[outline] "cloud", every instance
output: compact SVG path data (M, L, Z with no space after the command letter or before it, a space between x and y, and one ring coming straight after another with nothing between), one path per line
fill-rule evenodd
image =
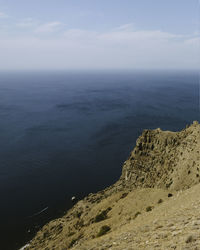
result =
M91 31L78 29L70 29L66 31L63 34L65 38L69 41L71 40L72 41L80 44L80 42L83 43L91 43L92 41L96 41L98 37L98 32Z
M60 22L52 22L39 25L32 34L31 36L24 35L14 39L3 37L0 40L0 50L1 58L5 59L0 61L0 68L18 68L22 69L26 68L33 69L76 69L119 68L127 68L131 69L144 68L152 69L157 68L167 69L168 68L197 68L199 64L199 56L196 44L199 44L199 39L193 34L185 36L180 34L175 34L158 30L137 30L130 24L121 26L106 32L98 32L89 30L77 29L71 29L65 30L65 26ZM43 33L53 33L51 36L43 36ZM53 35L55 31L60 31L59 36Z
M99 39L104 40L105 40L114 44L124 44L135 43L139 42L139 43L143 42L147 43L155 41L162 41L179 39L183 37L183 36L177 34L173 34L166 32L165 32L158 30L137 30L133 31L125 29L120 29L122 30L117 30L105 33L103 33L99 35Z
M189 39L185 40L185 42L186 44L200 46L200 37L196 37Z
M44 24L39 25L35 30L35 33L51 33L60 29L63 25L61 22L57 21L53 22L49 22Z
M129 24L125 24L118 27L113 30L115 31L131 31L135 30L135 25L132 23L127 23Z

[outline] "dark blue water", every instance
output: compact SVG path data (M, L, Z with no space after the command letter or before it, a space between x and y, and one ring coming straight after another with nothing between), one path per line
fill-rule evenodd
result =
M75 196L80 198L89 193L97 191L115 182L120 176L122 163L126 160L139 134L146 128L159 128L177 131L183 128L194 120L199 120L199 82L198 73L193 71L183 72L124 72L119 72L0 72L0 79L0 219L0 232L3 237L0 244L6 249L16 249L18 245L23 244L40 226L51 218L60 215L63 211L71 206L70 197ZM37 217L32 215L47 207L49 208Z

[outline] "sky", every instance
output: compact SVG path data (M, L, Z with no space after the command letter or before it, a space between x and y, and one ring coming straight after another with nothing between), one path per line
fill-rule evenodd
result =
M200 65L200 0L80 0L0 0L0 70L40 70L101 69L198 69Z

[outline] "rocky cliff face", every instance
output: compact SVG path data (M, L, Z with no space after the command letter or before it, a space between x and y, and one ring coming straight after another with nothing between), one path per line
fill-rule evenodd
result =
M192 125L179 132L162 131L161 129L151 130L145 130L137 141L136 146L123 166L121 178L115 184L96 194L90 194L84 199L80 201L63 217L53 221L43 227L25 249L66 249L73 248L78 250L85 249L170 249L173 245L174 249L199 249L200 243L200 236L197 232L200 228L200 220L198 216L198 210L200 187L200 125L195 121ZM188 235L192 229L195 235ZM182 211L176 214L176 209ZM191 226L189 220L193 221ZM156 239L156 235L161 235ZM170 232L174 232L173 236Z
M145 187L151 188L156 187L177 190L189 188L189 187L200 182L200 150L198 142L200 141L200 125L195 121L192 125L180 132L163 131L159 129L153 130L145 130L138 139L136 145L129 158L124 164L121 178L120 179L124 186L132 188Z

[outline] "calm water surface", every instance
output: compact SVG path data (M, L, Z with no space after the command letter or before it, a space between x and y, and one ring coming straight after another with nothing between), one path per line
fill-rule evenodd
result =
M135 144L136 139L144 128L159 128L177 131L183 128L194 120L199 120L199 81L197 72L123 72L0 72L0 197L1 201L0 212L0 235L2 236L1 245L4 249L16 249L32 236L35 231L44 223L50 219L60 215L71 206L70 198L75 195L78 199L91 192L95 192L115 182L120 177L122 164ZM42 210L48 207L43 213L36 215Z

